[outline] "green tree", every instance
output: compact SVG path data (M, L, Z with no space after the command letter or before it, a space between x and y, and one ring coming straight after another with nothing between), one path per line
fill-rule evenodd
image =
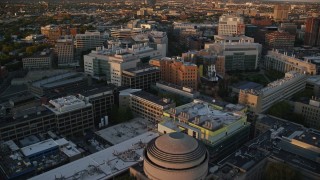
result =
M300 172L295 170L288 165L283 163L268 163L267 167L264 174L264 179L267 180L298 180L302 179L301 176Z

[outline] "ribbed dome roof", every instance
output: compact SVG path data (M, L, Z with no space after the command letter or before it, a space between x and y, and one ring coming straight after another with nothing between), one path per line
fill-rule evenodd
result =
M173 154L186 154L191 152L195 150L198 146L198 142L193 138L183 133L175 132L174 133L166 134L162 136L161 136L155 140L155 144L158 149L166 153Z

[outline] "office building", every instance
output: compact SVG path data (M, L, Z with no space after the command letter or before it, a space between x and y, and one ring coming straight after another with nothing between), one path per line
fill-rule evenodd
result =
M173 132L181 132L193 137L201 141L206 145L210 155L210 162L214 162L227 156L248 140L249 136L250 123L247 122L247 117L245 113L247 107L237 104L239 105L225 103L215 102L205 100L195 99L194 101L175 108L171 108L168 110L164 111L163 116L158 117L158 130L161 134L165 134Z
M191 137L183 133L179 132L174 132L169 134L165 134L150 141L144 151L143 155L144 159L143 166L143 172L135 171L134 167L130 168L131 175L135 176L139 179L153 179L166 180L183 179L187 180L198 179L205 179L208 172L208 168L209 154L205 147L202 143Z
M74 41L75 47L75 56L76 60L80 60L81 56L80 58L82 52L85 51L92 49L95 49L96 47L100 47L108 40L109 36L109 34L105 33L101 33L97 31L87 31L83 34L76 34L75 39L75 43Z
M317 69L316 65L307 60L302 60L295 57L294 55L290 56L286 52L282 53L277 50L271 50L273 51L268 51L267 55L264 58L264 62L263 60L264 67L268 70L274 70L276 71L285 73L290 71L294 71L298 72L302 74L315 75L317 74Z
M149 90L152 84L154 84L160 80L160 71L158 67L145 66L147 67L142 67L129 69L125 70L122 71L122 86L129 87L135 89Z
M294 112L298 114L301 114L304 118L304 123L309 127L311 127L316 129L320 129L320 119L319 121L320 113L320 99L319 99L315 97L311 99L310 98L309 103L299 102L294 102Z
M320 56L315 56L314 54L311 56L305 56L303 57L304 61L307 61L311 63L316 65L316 71L318 76L320 73Z
M22 60L24 70L25 69L32 70L47 69L51 69L53 64L53 58L54 60L53 54L54 53L49 50L45 50L41 52L36 52L35 54L30 57L24 58Z
M216 43L254 43L254 38L243 35L232 36L224 35L214 35L214 39Z
M230 35L228 36L237 35L244 35L245 33L245 26L243 18L234 16L232 15L222 15L219 19L218 35Z
M66 66L79 65L79 62L76 62L74 57L75 51L73 38L70 36L64 36L62 37L56 41L55 48L55 53L57 57L57 65L60 66Z
M284 78L274 81L270 83L265 87L259 90L248 89L244 90L240 90L238 102L241 104L247 105L252 112L259 113L265 112L267 110L274 104L290 97L294 94L304 89L305 87L307 77L305 74L301 74L294 71L291 71L286 73Z
M97 50L93 51L89 54L84 56L84 69L85 73L97 79L104 79L108 82L116 85L121 87L122 81L122 71L127 69L136 68L138 64L146 63L152 58L161 58L162 56L161 52L150 47L146 44L136 44L129 48L125 49L121 48L118 44L116 45L112 45L107 49L102 48L97 48Z
M142 33L143 30L140 28L131 28L133 29L127 28L118 28L116 29L114 28L110 30L111 32L111 37L117 38L117 39L121 40L131 38L131 37L139 34L143 34Z
M174 94L178 96L181 101L187 102L194 101L192 100L200 96L200 92L196 91L186 87L183 87L169 83L163 81L160 81L156 82L156 89L157 89L159 93L166 94Z
M306 81L306 89L309 90L313 91L314 94L313 95L317 97L320 97L320 76L318 75L316 76L309 76L307 80Z
M288 33L290 32L278 31L273 31L275 32L266 33L265 37L266 45L268 49L286 49L288 50L293 48L294 46L295 39L295 35Z
M130 107L133 113L138 116L142 117L153 123L158 123L157 121L157 117L162 115L164 111L172 107L175 107L175 103L171 100L167 98L161 98L159 97L144 91L137 91L139 92L134 92L130 94Z
M282 4L278 4L274 6L274 11L273 16L274 20L279 21L287 20L288 18L289 11L290 9L290 5Z
M310 17L306 19L306 26L305 31L304 44L310 46L320 46L320 18L318 17Z
M220 56L224 56L224 67L226 72L230 71L245 70L254 70L258 68L259 61L260 59L262 46L260 45L262 44L246 42L242 43L237 42L229 43L231 42L225 43L221 43L206 44L204 49L207 49L212 52L215 53Z
M168 58L165 58L157 60L152 60L150 61L150 65L156 66L160 67L161 75L161 80L170 83L185 87L188 87L197 90L198 86L198 77L199 79L197 65L194 64L189 62L184 62L174 59Z
M266 171L268 165L271 165L275 163L281 165L286 164L286 170L290 171L292 178L297 179L299 178L315 180L320 178L319 145L318 146L319 131L312 129L308 129L300 125L292 123L288 121L267 116L257 120L256 125L257 131L261 126L263 128L258 137L247 143L242 147L227 158L219 162L216 170L212 178L217 179L234 179L232 178L251 180L263 179L270 174ZM276 168L271 170L277 172L281 170Z

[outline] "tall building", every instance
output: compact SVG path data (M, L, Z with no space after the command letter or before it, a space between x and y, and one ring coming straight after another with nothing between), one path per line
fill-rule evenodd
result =
M133 113L138 116L142 117L155 124L159 123L157 118L162 115L164 111L169 109L173 107L175 107L175 103L171 100L166 98L161 98L159 97L144 91L137 91L139 92L134 92L130 94L130 107Z
M219 43L207 44L205 45L205 49L207 49L210 51L215 53L220 56L224 56L224 63L225 63L224 67L226 72L230 71L245 70L254 70L258 68L258 64L260 59L262 46L260 46L262 45L257 43L243 42L232 42L234 43L227 42L229 43L221 42L223 43Z
M57 57L57 65L60 66L66 66L75 65L79 65L79 62L75 61L74 55L75 51L73 38L70 36L63 36L63 37L57 40L55 46L55 53Z
M310 17L306 19L306 27L305 31L304 44L310 46L320 46L320 18L318 17Z
M250 89L240 90L238 102L245 105L249 106L250 110L256 113L264 112L276 103L281 101L290 97L294 94L304 89L305 87L307 75L302 74L292 71L286 73L284 78L274 81L270 83L264 88L257 90Z
M165 134L173 132L181 132L193 137L204 143L207 147L210 157L210 163L224 158L234 151L240 146L248 140L249 136L250 123L247 122L247 117L245 113L247 109L245 106L237 104L219 104L219 102L213 102L210 100L204 100L196 99L191 102L175 108L171 108L163 113L163 116L158 117L158 130L161 134Z
M290 9L290 5L280 4L278 4L274 6L274 10L273 17L275 20L281 20L279 21L287 20L288 18L289 11Z
M192 89L197 90L198 86L198 80L199 78L197 65L188 62L184 62L177 60L169 58L162 58L164 59L156 60L151 60L149 64L160 67L161 75L161 80L166 82L175 84L180 86L192 88Z
M320 123L319 119L320 115L320 99L315 97L309 100L309 103L299 102L295 102L294 105L294 112L302 115L304 119L304 123L309 127L315 128L316 129L320 129Z
M244 35L245 33L245 26L243 18L230 15L222 15L219 19L218 35Z
M298 72L302 74L305 73L311 75L315 75L317 74L317 70L316 65L307 60L303 60L299 59L294 56L289 56L286 52L282 53L281 54L278 50L274 50L272 51L268 51L267 55L264 58L264 59L263 63L265 68L269 70L274 70L285 73L290 71L294 71Z
M295 35L288 32L280 31L273 31L275 32L268 33L265 35L265 39L266 43L268 49L290 49L294 47L295 37Z

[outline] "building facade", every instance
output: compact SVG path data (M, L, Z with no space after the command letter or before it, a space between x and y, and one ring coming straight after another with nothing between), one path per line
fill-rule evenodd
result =
M154 84L160 80L160 71L158 67L152 67L149 66L145 67L129 69L122 71L122 86L126 86L135 89L139 89L146 90L150 89L151 85Z
M152 94L142 91L137 91L139 92L134 92L130 94L130 107L133 112L133 113L146 119L153 123L158 123L157 121L157 117L162 115L164 111L172 107L175 107L175 103L171 100L166 98L161 98Z
M241 104L247 105L252 112L259 113L264 112L276 103L281 101L290 97L294 94L304 89L305 87L307 77L305 74L301 74L294 71L291 71L286 73L284 78L270 83L266 87L259 90L255 90L251 89L240 90L238 102Z
M290 5L280 4L278 4L274 6L274 10L273 17L276 21L280 21L287 20L288 18L289 11L290 9Z
M276 50L272 50L274 51L268 51L267 55L264 58L264 67L268 70L274 70L285 73L291 71L295 71L303 74L304 73L311 75L316 75L317 73L317 69L316 65L307 60L303 60L299 59L294 56L288 56L286 52L282 53Z
M320 123L319 119L320 115L320 99L314 98L309 100L309 104L301 102L295 102L294 105L294 112L298 114L301 114L304 118L304 123L308 126L313 128L318 129L320 128Z
M23 58L22 60L24 70L25 69L33 70L38 69L51 69L53 64L53 54L50 50L46 50L42 52L38 52L32 56L27 58Z
M273 31L275 32L268 33L265 35L265 39L267 47L270 49L290 49L294 47L295 37L295 35L291 34L288 32L281 31L283 32L277 31Z
M230 15L222 15L219 19L218 35L244 35L245 33L245 25L243 19L243 18Z
M79 62L76 62L74 56L75 51L73 38L70 36L65 36L62 38L58 39L55 45L55 51L57 58L57 65L59 66L78 65L79 65Z
M194 64L189 62L184 62L177 60L169 58L162 58L164 59L156 60L152 60L150 61L150 65L156 66L160 67L161 75L161 80L170 83L185 87L188 87L193 89L196 90L198 89L198 70L197 65Z
M304 40L304 44L310 46L320 46L320 18L318 17L310 17L306 19L306 24Z

